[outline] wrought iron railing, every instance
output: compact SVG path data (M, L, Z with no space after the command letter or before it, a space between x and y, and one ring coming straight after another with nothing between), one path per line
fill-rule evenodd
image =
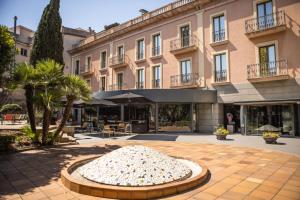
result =
M89 65L84 65L84 66L83 70L80 70L80 74L88 73L92 72L92 65L91 64Z
M160 84L160 79L154 79L156 80L152 80L152 88L160 88L161 87Z
M282 75L288 75L288 69L287 60L279 60L277 61L265 63L253 64L247 66L247 75L248 79L260 78L264 78Z
M256 18L253 18L245 21L245 29L246 33L250 33L260 31L266 30L274 27L283 25L286 23L285 20L285 15L284 11L279 11L274 13L260 17Z
M109 90L111 91L122 90L126 90L127 88L127 84L125 83L117 83L115 84L109 85Z
M124 54L120 55L114 56L110 58L109 59L109 66L112 66L124 64L128 64L128 57Z
M101 69L105 69L106 67L106 60L101 60L100 70Z
M191 35L183 37L170 41L170 49L171 51L178 50L184 48L186 48L192 46L197 45L198 42L198 38L194 35Z
M160 46L155 46L157 47L153 47L152 50L152 56L159 56L161 54L160 50L161 52Z
M197 73L189 73L187 74L183 74L170 76L170 83L171 87L186 86L196 85L198 80L199 80L199 74Z
M214 31L213 34L213 41L216 42L224 41L225 39L225 29L222 29L218 31Z
M136 83L136 89L144 89L144 81L139 81L137 82Z
M215 82L217 83L222 82L226 82L227 80L227 70L216 70L215 73Z

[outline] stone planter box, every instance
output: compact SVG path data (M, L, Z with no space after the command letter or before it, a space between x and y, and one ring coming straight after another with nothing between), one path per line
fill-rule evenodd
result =
M277 138L271 137L267 138L264 138L265 142L268 144L276 144L277 142Z
M226 140L226 136L228 135L217 135L216 134L217 140Z

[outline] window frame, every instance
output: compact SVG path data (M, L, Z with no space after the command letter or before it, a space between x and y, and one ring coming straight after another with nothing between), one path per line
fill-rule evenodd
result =
M145 67L138 67L136 70L136 76L135 81L136 79L135 84L135 89L146 89L146 78L145 74L146 76ZM137 88L137 84L139 81L139 72L138 74L139 70L143 70L143 79L144 77L143 84L143 88Z
M228 25L227 14L226 10L225 10L218 12L211 15L210 16L210 44L216 44L228 41L229 40L228 37L229 39L228 30ZM218 41L214 41L214 18L218 17L220 16L224 16L224 30L225 28L224 33L225 33L224 37L224 40Z
M158 57L162 55L162 36L161 32L157 32L152 34L151 35L151 57ZM156 55L153 54L155 46L154 37L156 36L158 35L160 36L159 47L159 53L160 54Z
M163 73L162 67L162 63L159 63L151 65L151 70L150 81L150 85L152 89L157 89L162 88L162 84L163 76L162 71ZM160 78L159 81L159 87L153 87L154 76L153 71L155 67L159 67Z
M135 52L135 60L138 61L144 60L146 57L146 53L145 48L146 44L145 37L141 37L141 38L136 39L136 43L135 47L136 45ZM143 41L143 50L142 48L143 52L143 56L142 58L138 58L139 50L139 41Z
M218 51L213 53L212 56L212 78L211 76L212 83L229 83L230 81L230 66L229 62L230 64L229 57L229 52L228 50L224 50L222 51ZM225 54L226 62L226 79L227 80L223 81L216 82L215 76L216 68L215 57L216 55L220 55L221 54Z
M100 51L100 70L103 70L107 68L108 62L108 57L107 50L104 50ZM106 54L105 59L105 66L103 69L102 66L103 60L101 59L103 59L102 56L102 55L105 51Z

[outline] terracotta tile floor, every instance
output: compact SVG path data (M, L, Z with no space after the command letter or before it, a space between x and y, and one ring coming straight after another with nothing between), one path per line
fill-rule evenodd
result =
M165 199L175 200L190 199L190 200L201 199L207 200L214 199L224 200L237 199L276 199L285 200L300 199L300 157L297 156L269 150L263 150L225 145L211 144L196 144L175 142L141 141L109 141L97 143L64 146L42 150L35 150L7 155L0 155L0 199L26 199L30 200L43 199L100 199L78 194L70 191L62 186L60 179L60 169L76 158L106 153L122 146L130 144L142 144L174 156L179 156L201 161L206 164L210 171L211 175L210 180L204 185L184 193L173 196L166 197Z

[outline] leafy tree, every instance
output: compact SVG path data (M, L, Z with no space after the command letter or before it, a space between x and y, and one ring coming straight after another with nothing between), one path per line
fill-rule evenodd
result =
M62 23L59 12L59 8L60 0L51 0L49 4L45 8L44 10L36 32L35 33L33 48L31 53L30 62L34 67L39 61L47 59L53 59L57 63L64 65L63 58L63 41L61 31L61 25ZM35 118L34 113L33 96L34 92L31 85L26 85L25 88L26 103L27 107L28 115L32 131L36 133ZM61 69L61 73L63 73L63 66Z
M3 105L0 110L0 113L14 113L22 110L21 106L17 104L5 104L7 105Z
M82 79L78 76L74 75L66 75L64 78L62 89L64 94L65 95L67 100L64 111L62 120L61 121L59 125L55 134L56 138L62 130L66 123L67 119L68 119L71 112L72 106L74 101L80 99L86 101L90 99L90 96L91 90L87 83Z
M3 75L9 68L9 67L13 60L14 56L14 48L15 42L13 37L6 26L4 26L0 25L0 88L4 87L3 86Z

